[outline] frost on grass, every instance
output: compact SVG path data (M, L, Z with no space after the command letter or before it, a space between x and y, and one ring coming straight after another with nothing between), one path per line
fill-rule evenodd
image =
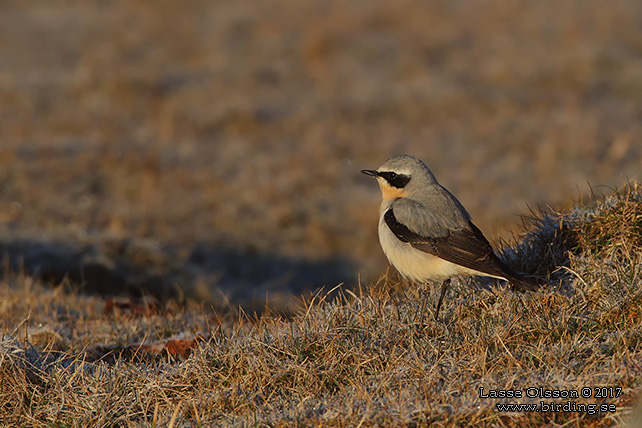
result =
M72 295L19 281L2 286L4 331L17 333L43 323L64 339L56 342L73 365L60 365L61 358L50 360L45 345L34 351L23 340L7 339L0 348L0 368L4 385L0 392L3 422L41 426L58 425L127 426L358 426L419 426L433 424L471 426L608 426L618 424L629 413L639 389L642 354L642 194L635 184L602 200L581 205L568 212L538 216L532 229L504 253L506 260L517 269L545 284L537 293L513 293L504 287L477 288L455 287L443 308L442 320L434 323L430 311L437 298L437 287L420 288L385 284L334 294L321 292L302 304L297 316L286 318L267 312L260 317L215 315L197 305L188 310L166 307L152 313L131 313L119 307L107 315L96 309L98 298ZM622 388L617 396L571 400L580 404L614 404L617 412L498 412L495 405L504 402L534 404L569 401L529 397L507 400L480 397L479 390L558 390L579 391L584 387ZM139 360L124 355L107 364L99 361L90 364L100 369L88 370L80 363L97 342L123 347L144 344L209 327L208 340L199 344L187 358L166 354ZM35 379L23 359L36 351L35 362L48 363ZM82 325L91 325L96 334L82 333ZM422 299L427 292L427 314L422 313ZM39 307L26 321L23 312Z

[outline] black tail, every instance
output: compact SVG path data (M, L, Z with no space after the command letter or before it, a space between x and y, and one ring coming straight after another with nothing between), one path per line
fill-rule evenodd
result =
M524 278L518 275L514 274L507 278L507 279L511 285L511 289L515 291L523 292L528 291L534 291L538 290L541 286L537 283L530 279Z

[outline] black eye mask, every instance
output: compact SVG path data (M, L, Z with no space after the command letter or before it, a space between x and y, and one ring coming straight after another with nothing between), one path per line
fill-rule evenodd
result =
M411 178L410 176L402 174L398 174L394 172L390 171L385 171L377 174L382 177L392 186L399 189L403 188L407 185Z

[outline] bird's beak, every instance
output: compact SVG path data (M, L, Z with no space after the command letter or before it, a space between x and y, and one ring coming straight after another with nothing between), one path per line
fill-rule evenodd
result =
M379 172L375 170L361 170L361 172L367 175L375 177L379 177Z

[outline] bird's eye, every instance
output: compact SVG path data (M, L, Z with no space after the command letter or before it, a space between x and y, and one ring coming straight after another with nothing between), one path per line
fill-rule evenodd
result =
M389 172L389 179L392 180L393 180L397 178L397 174L394 172Z

